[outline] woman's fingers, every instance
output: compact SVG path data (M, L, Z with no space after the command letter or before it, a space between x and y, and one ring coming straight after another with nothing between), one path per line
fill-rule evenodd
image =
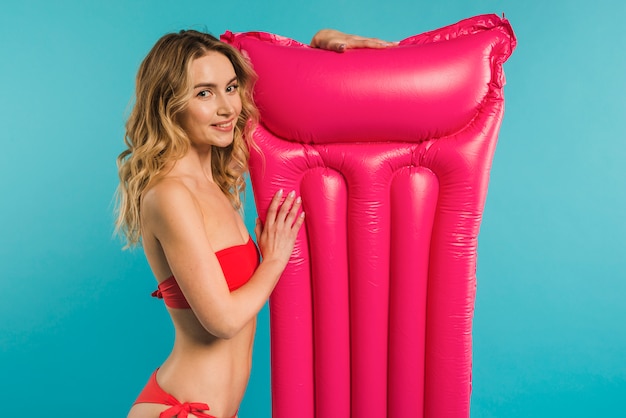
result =
M346 40L346 48L386 48L395 44L388 42L375 38L368 38L356 37L352 36Z
M258 240L261 235L263 228L262 224L259 218L257 218L256 221L254 231L258 242Z
M304 214L301 210L302 200L299 196L297 198L295 191L290 191L282 201L283 194L280 190L273 197L268 208L267 216L263 224L258 219L255 229L259 246L264 259L278 259L287 262L291 254L299 230L304 222Z
M297 217L295 223L294 221L293 228L296 233L297 233L303 224L305 219L305 212L301 212Z
M287 195L284 201L281 206L276 218L277 222L280 221L284 221L286 218L288 213L291 208L294 201L295 195L295 191L290 191Z
M333 29L322 29L316 33L311 42L311 46L343 53L346 49L363 48L373 48L377 49L390 47L399 44L396 42L389 42L373 37L366 37L344 33Z
M275 222L277 215L278 210L282 199L283 191L281 188L274 196L271 201L269 206L266 218L266 226Z
M282 203L281 201L283 193L281 190L275 194L268 208L268 211L266 219L266 227L272 226L276 224L279 226L286 225L290 228L294 226L294 222L298 214L302 202L300 197L296 197L295 191L289 192Z
M298 214L299 210L301 206L301 197L296 197L286 217L286 223L288 227L295 227L294 223Z

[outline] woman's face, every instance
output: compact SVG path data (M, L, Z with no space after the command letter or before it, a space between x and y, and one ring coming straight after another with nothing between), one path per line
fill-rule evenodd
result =
M180 122L181 126L187 133L193 146L202 148L208 146L226 147L233 142L234 131L242 106L237 78L232 64L226 56L218 52L212 51L205 55L192 61L190 65L190 73L193 89L191 97L186 108L181 115Z

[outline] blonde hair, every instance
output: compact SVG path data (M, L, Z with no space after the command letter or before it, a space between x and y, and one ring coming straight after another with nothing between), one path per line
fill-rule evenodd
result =
M234 140L227 148L212 147L212 169L214 179L236 209L242 210L241 194L245 191L244 173L248 170L249 146L254 147L252 132L258 119L258 112L253 102L252 93L256 75L249 64L235 48L206 33L190 30L184 30L177 33L167 34L158 40L141 64L136 77L135 104L127 121L124 141L127 147L116 159L120 181L117 191L117 205L116 232L126 239L126 248L138 245L141 240L141 213L140 208L142 195L148 186L163 173L165 165L184 156L190 146L189 138L178 122L178 118L185 109L191 96L190 63L213 50L225 55L233 65L238 81L242 107L234 132Z

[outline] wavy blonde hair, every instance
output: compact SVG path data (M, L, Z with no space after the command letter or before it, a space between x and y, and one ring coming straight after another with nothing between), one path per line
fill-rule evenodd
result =
M226 147L212 147L212 168L214 180L228 197L234 207L240 211L242 207L241 196L245 190L244 173L248 170L249 147L254 147L252 132L258 119L258 112L253 102L252 93L256 75L250 65L236 49L209 34L192 30L184 30L177 33L167 34L160 38L140 65L136 79L135 103L126 124L125 143L127 147L116 159L120 181L116 194L117 202L116 232L126 239L126 248L138 245L141 241L141 197L148 186L164 173L165 165L184 156L190 145L190 139L177 120L191 99L192 85L190 74L190 65L192 61L214 51L225 55L233 65L238 80L242 109L235 126L233 143Z

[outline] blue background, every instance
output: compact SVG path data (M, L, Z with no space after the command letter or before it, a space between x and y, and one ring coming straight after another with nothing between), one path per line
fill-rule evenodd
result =
M114 159L122 149L123 128L137 67L151 46L163 33L191 27L213 32L264 30L307 42L323 26L395 41L481 13L506 13L518 35L519 46L505 66L507 109L495 158L479 243L477 306L475 311L472 417L620 417L626 393L626 220L626 106L625 1L558 0L500 1L372 1L324 0L302 3L284 0L227 2L110 0L105 2L24 0L4 2L0 14L0 361L0 403L14 413L41 410L46 416L77 415L123 417L149 375L169 352L174 332L163 305L148 297L155 284L140 251L121 252L119 240L112 238L113 196L117 181ZM268 313L264 309L257 338L253 373L241 417L270 417ZM250 226L255 216L249 195L246 220Z

